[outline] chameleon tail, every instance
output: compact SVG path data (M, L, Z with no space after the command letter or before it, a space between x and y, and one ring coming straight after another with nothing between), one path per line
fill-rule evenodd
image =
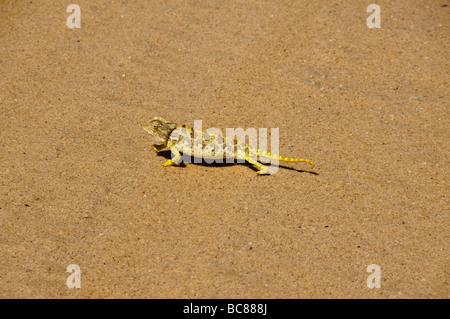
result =
M290 158L282 156L275 154L271 154L270 152L262 151L258 149L257 154L257 156L268 158L280 161L291 162L306 162L310 164L311 165L311 169L314 168L314 164L311 160L307 159L299 158Z

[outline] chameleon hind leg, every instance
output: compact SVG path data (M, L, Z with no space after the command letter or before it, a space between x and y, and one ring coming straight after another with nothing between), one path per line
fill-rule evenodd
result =
M180 163L181 159L181 155L179 151L173 146L171 147L170 148L171 152L175 155L174 156L172 159L168 159L163 165L164 166L170 166L175 165Z
M260 170L256 173L260 175L269 174L268 169L266 166L260 163L254 159L250 158L249 156L245 156L245 160L251 164L257 167Z

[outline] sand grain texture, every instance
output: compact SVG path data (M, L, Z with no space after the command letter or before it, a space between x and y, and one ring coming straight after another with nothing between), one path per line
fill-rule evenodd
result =
M68 1L0 1L0 128L0 298L449 298L449 219L448 214L449 150L449 5L447 1L380 1L382 28L373 30L366 27L366 1L80 1L82 28L70 30L66 25ZM142 124L155 115L192 126L195 119L203 119L203 127L280 128L280 153L285 156L310 158L316 163L316 174L281 168L274 176L260 177L246 165L162 167L165 158L152 152L150 136L143 131ZM82 289L70 289L66 287L67 265L79 264L82 271ZM382 276L381 289L367 289L367 265L379 264ZM292 167L302 170L310 167L301 163Z

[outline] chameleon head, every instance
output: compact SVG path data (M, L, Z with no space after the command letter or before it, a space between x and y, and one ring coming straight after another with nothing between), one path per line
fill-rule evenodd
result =
M169 122L161 117L156 117L143 126L144 130L146 131L153 136L160 142L162 143L166 143L173 129L175 129L177 125L176 123Z

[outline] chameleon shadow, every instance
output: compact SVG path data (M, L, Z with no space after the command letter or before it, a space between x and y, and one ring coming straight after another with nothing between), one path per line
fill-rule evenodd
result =
M181 158L182 162L181 161L180 166L184 167L186 166L184 162L189 163L196 165L200 165L210 167L224 167L238 165L244 165L248 167L256 172L259 170L255 166L251 164L246 161L242 163L237 163L236 161L232 163L225 163L227 162L221 163L214 162L212 163L207 163L203 158L201 163L196 163L194 160L198 158L188 155L182 154ZM305 170L297 169L287 166L282 165L278 165L279 169L280 168L291 170L301 173L308 173L314 175L319 175L319 173L314 172ZM157 151L157 155L163 157L168 160L168 159L172 159L172 152L169 150L163 150L158 152ZM271 165L267 163L262 163L268 167L276 166L275 165ZM260 176L265 176L264 174ZM271 175L266 175L269 176Z
M291 170L301 173L308 173L314 175L319 175L319 173L311 171L306 170L296 169L292 167L280 165L278 165L279 168L288 169L286 170ZM269 165L267 166L271 166L273 165Z

